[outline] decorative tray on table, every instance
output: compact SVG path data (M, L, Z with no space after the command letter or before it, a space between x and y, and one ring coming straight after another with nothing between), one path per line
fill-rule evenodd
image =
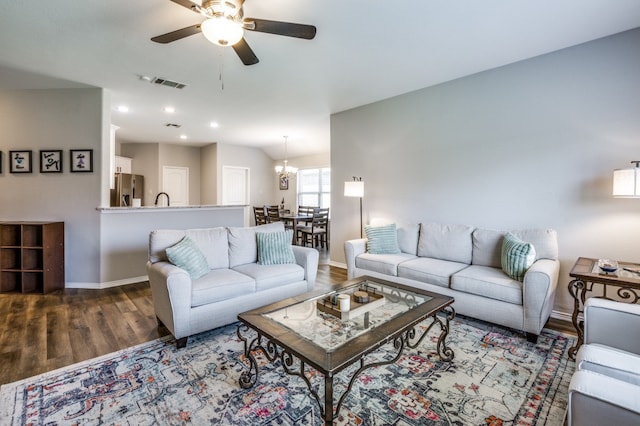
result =
M345 312L341 311L337 302L337 293L328 296L317 301L317 308L321 311L332 315L342 320L349 320L372 310L380 306L384 305L385 301L384 295L368 289L361 289L350 294L350 310Z

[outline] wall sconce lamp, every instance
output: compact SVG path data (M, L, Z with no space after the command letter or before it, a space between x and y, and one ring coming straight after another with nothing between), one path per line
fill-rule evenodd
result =
M362 204L362 200L364 193L364 183L360 177L353 176L353 181L346 181L344 185L344 197L360 197L360 231L361 239L363 236L363 225Z
M620 198L640 198L640 161L631 161L632 164L635 164L635 167L626 169L618 169L614 170L613 181L613 196Z

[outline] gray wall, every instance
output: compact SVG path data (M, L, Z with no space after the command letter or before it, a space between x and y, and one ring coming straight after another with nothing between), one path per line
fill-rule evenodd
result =
M40 90L0 91L0 127L2 131L0 138L0 149L3 153L0 181L0 221L65 221L65 264L67 281L97 282L99 278L99 214L96 210L104 198L108 203L108 169L104 170L102 158L102 139L108 140L109 122L104 116L103 105L108 99L101 89L67 89L63 90ZM93 149L94 173L69 173L69 149ZM53 173L43 174L39 172L39 151L45 149L63 149L63 173ZM9 174L9 150L32 150L33 160L33 174Z
M539 227L558 230L561 262L561 285L556 302L556 311L571 312L571 306L567 288L569 270L578 256L608 257L640 263L640 200L611 198L612 170L630 166L629 161L640 159L640 29L631 31L333 115L331 119L332 210L331 260L335 263L344 263L343 241L359 236L358 201L342 196L343 183L353 175L362 176L365 182L364 222L387 218L400 224L431 221L470 224L480 227L499 229Z
M217 145L215 143L201 148L201 192L200 197L202 205L214 205L218 204L217 201Z

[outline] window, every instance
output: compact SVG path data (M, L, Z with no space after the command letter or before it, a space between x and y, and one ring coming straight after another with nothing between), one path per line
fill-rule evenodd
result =
M297 178L298 184L298 205L328 208L330 207L330 168L321 168L319 169L311 169L299 170Z

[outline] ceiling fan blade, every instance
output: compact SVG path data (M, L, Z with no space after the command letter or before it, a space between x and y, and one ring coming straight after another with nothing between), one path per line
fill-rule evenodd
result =
M248 18L244 20L255 24L254 28L245 28L248 30L274 34L305 39L313 39L316 34L316 27L311 25L275 21L260 19Z
M170 0L172 1L177 4L178 4L195 12L198 13L201 6L189 0Z
M194 25L184 28L151 38L152 41L165 44L196 34L201 32L201 24Z
M247 43L243 37L239 42L233 45L232 47L243 63L245 65L251 65L258 64L259 60L253 51Z

